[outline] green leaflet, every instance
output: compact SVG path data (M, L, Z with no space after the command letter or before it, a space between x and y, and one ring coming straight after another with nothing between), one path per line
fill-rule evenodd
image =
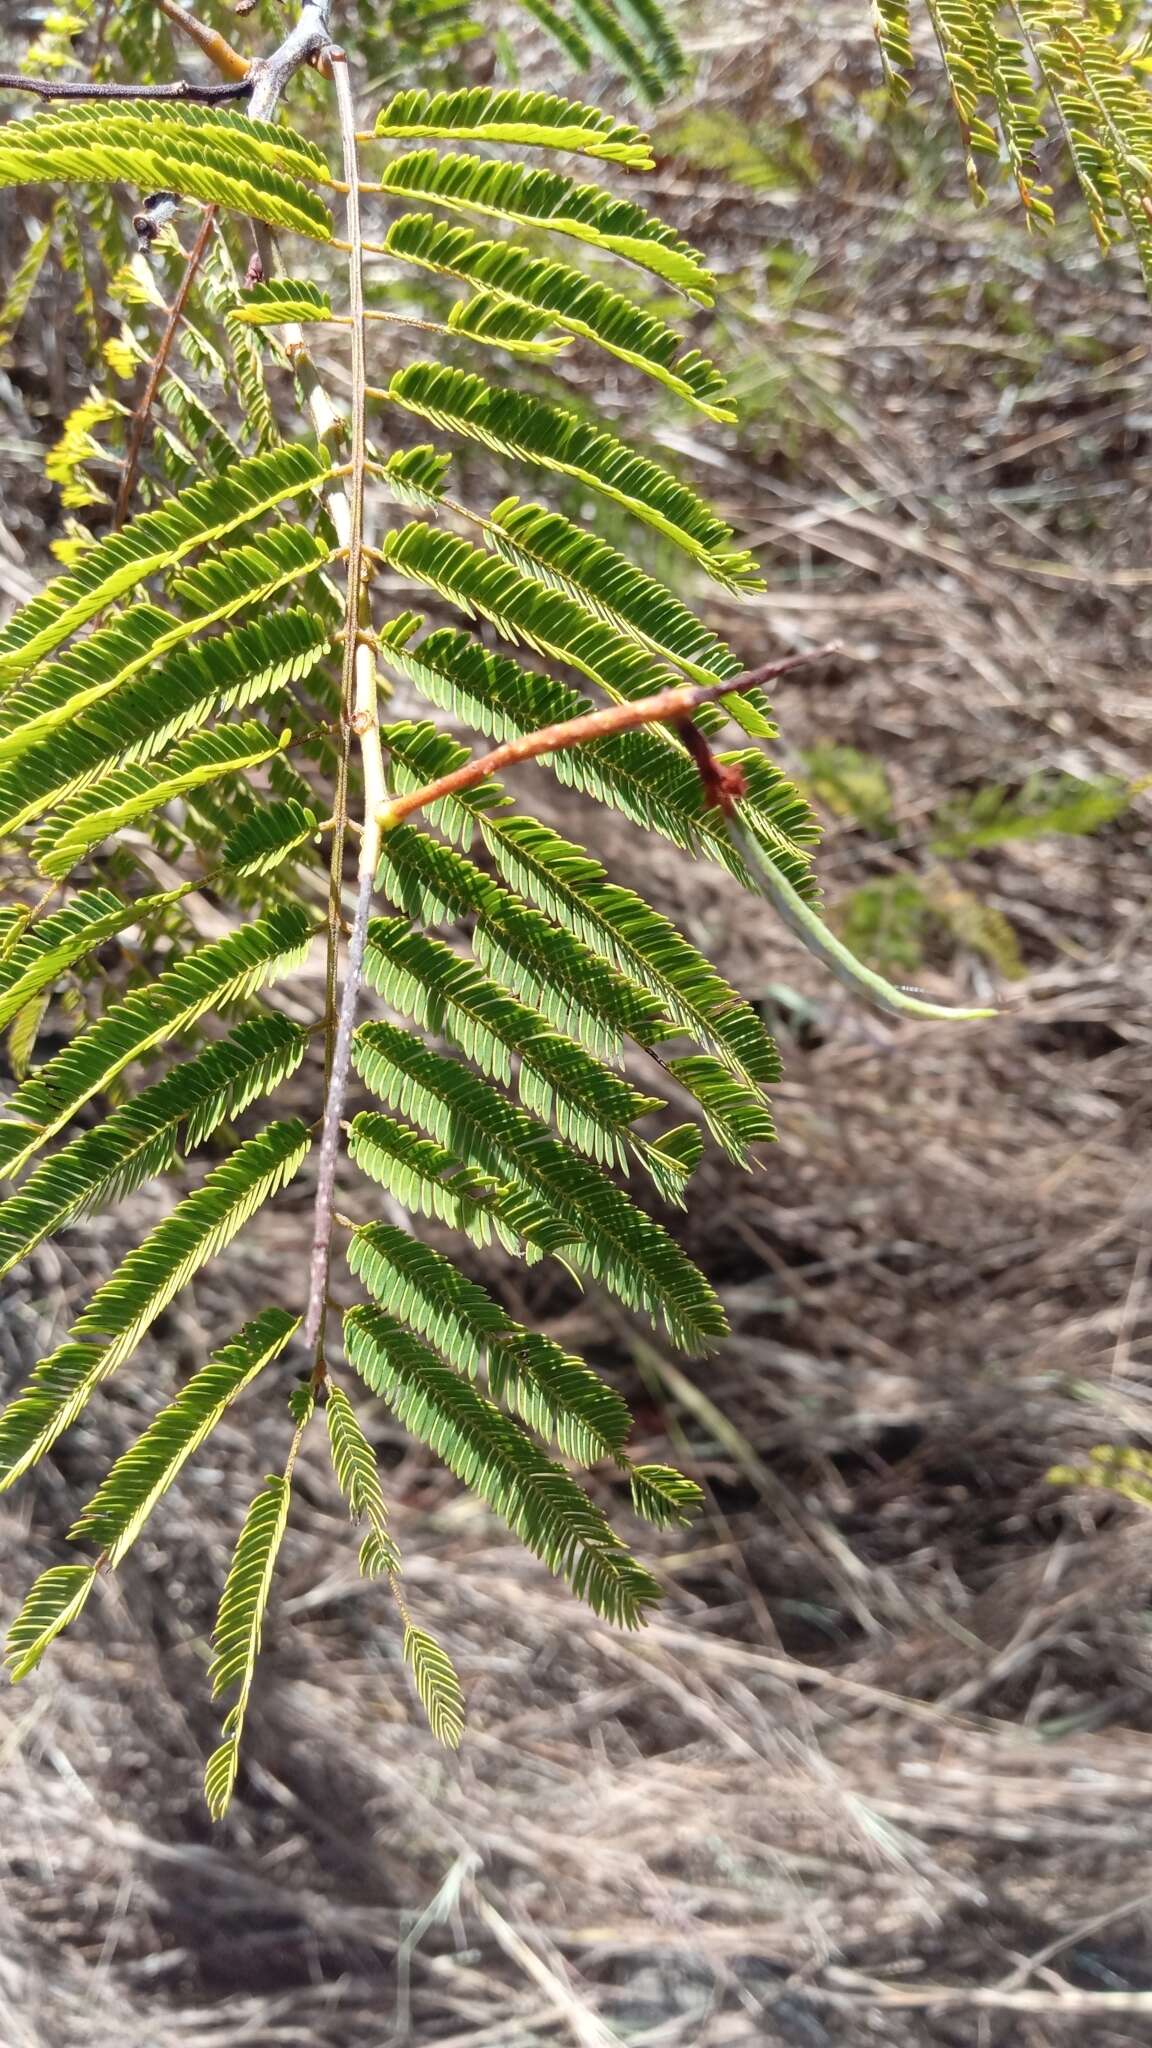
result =
M137 819L152 814L172 800L224 777L241 774L268 761L291 743L291 732L275 735L252 721L193 734L170 751L161 767L134 767L100 780L82 796L65 805L36 841L32 854L43 874L61 879L96 846Z
M662 1227L638 1208L614 1183L468 1069L426 1047L398 1028L381 1022L362 1025L354 1043L354 1063L366 1084L394 1109L412 1118L464 1163L499 1180L519 1185L574 1234L564 1258L614 1291L625 1304L663 1322L675 1342L688 1351L706 1348L727 1330L721 1306L701 1274Z
M644 1466L629 1465L628 1472L634 1511L655 1527L665 1529L688 1524L704 1503L705 1496L697 1484L671 1468L649 1464Z
M736 418L722 374L695 349L684 350L680 335L657 316L639 308L620 294L558 261L537 257L516 244L481 240L468 229L439 223L430 215L410 214L393 223L384 242L387 253L442 275L452 276L543 315L565 330L597 344L618 359L641 370L714 421L731 422Z
M281 801L262 805L251 813L230 835L222 851L221 868L232 877L249 879L268 874L315 839L318 821L313 811L295 798L287 798Z
M307 1155L311 1139L302 1123L274 1124L239 1147L125 1259L116 1273L100 1288L61 1346L38 1365L24 1389L0 1416L0 1491L5 1489L44 1454L81 1413L95 1389L130 1357L144 1333L199 1269L226 1247L253 1214L291 1179Z
M250 433L258 449L272 449L281 445L282 436L278 425L268 378L269 356L265 343L248 327L235 318L234 308L229 307L222 315L221 323L229 354L231 373Z
M433 1637L409 1623L405 1628L403 1654L433 1734L445 1747L459 1748L464 1733L464 1699L459 1679L448 1655Z
M51 999L47 992L43 992L24 1007L8 1028L6 1038L6 1050L12 1077L17 1082L22 1082L29 1073L38 1039Z
M0 138L0 185L35 183L131 184L146 193L171 190L324 242L332 239L331 215L307 184L331 182L323 157L290 130L245 120L232 112L191 106L138 104L132 107L88 104L62 108L7 123Z
M538 1449L521 1429L380 1309L356 1308L345 1317L345 1343L350 1360L372 1390L383 1397L410 1430L429 1444L461 1479L501 1515L524 1543L599 1613L619 1626L639 1626L647 1608L660 1598L659 1586L617 1539L601 1513L567 1472Z
M366 1577L388 1576L405 1624L403 1653L434 1736L448 1747L458 1747L464 1731L464 1701L459 1679L448 1655L431 1635L413 1626L396 1582L401 1562L388 1525L388 1515L374 1455L349 1400L340 1387L330 1385L325 1410L333 1468L353 1521L368 1524L360 1553L360 1568Z
M1055 216L1044 195L1050 188L1038 185L1035 150L1046 140L1044 122L1038 110L1031 68L1024 43L1013 35L1004 35L995 16L985 17L985 31L990 78L1003 143L1025 211L1042 226L1051 225Z
M245 296L232 308L232 318L246 325L261 326L290 322L302 325L333 320L333 312L329 292L306 280L278 278L245 288Z
M736 1164L750 1167L749 1147L774 1142L776 1134L773 1119L762 1094L735 1077L721 1061L708 1054L696 1054L688 1057L669 1059L666 1063L669 1074L688 1091L700 1106L710 1129L721 1147Z
M21 935L0 957L0 1028L5 1026L42 991L56 982L66 969L109 938L168 904L179 892L128 903L108 890L96 889L79 892L64 908L42 919L38 925Z
M446 476L452 456L425 443L414 448L394 452L375 473L396 503L421 509L434 509L443 496Z
M83 1611L97 1576L96 1565L70 1565L52 1567L36 1580L9 1629L6 1640L5 1657L13 1681L21 1679L34 1669L53 1640Z
M364 1112L354 1119L348 1132L349 1156L353 1163L391 1193L408 1210L449 1224L480 1246L487 1246L495 1236L506 1248L523 1256L528 1263L548 1252L560 1258L575 1235L572 1226L550 1214L546 1205L527 1189L462 1163L452 1150L377 1112Z
M908 74L914 61L911 39L910 0L876 0L873 19L888 87L896 101L903 101L908 90Z
M299 1326L299 1319L280 1309L269 1309L247 1324L202 1367L114 1465L69 1532L70 1541L89 1541L99 1546L105 1563L116 1567L133 1544L156 1504L236 1399L272 1361L279 1357Z
M360 1553L360 1566L365 1577L394 1576L400 1569L400 1558L390 1531L387 1510L374 1455L345 1393L334 1384L329 1387L325 1412L333 1469L353 1522L368 1525Z
M0 1278L47 1237L78 1217L119 1200L152 1177L173 1168L182 1150L189 1153L228 1119L237 1117L251 1102L264 1099L298 1070L307 1049L307 1033L281 1016L267 1014L242 1022L231 1035L206 1049L118 1107L91 1131L83 1132L36 1168L19 1190L0 1203Z
M219 623L244 606L263 604L286 586L299 586L307 576L327 568L336 550L304 525L286 523L263 527L252 539L217 549L194 563L185 563L172 582L172 592L189 611L198 631Z
M175 491L194 481L198 465L204 472L219 474L236 462L238 451L220 429L212 412L182 376L172 370L162 381L158 395L161 416L157 419L158 453L164 465L166 478Z
M563 591L597 616L629 632L658 657L683 669L695 681L704 683L741 674L741 663L677 596L632 564L626 555L562 515L512 497L499 504L490 515L487 537L499 553L524 573ZM754 737L773 738L777 733L761 691L730 698L719 714L718 724L729 714Z
M230 1803L238 1769L239 1751L276 1563L286 1529L291 1501L291 1485L289 1476L270 1475L252 1503L237 1542L222 1593L213 1639L214 1655L209 1674L214 1698L235 1685L238 1694L224 1721L224 1739L206 1766L205 1789L211 1817L220 1820Z
M577 71L585 72L591 69L594 56L589 45L575 25L552 4L552 0L518 0L522 9L536 21L559 49L563 51Z
M386 835L377 881L378 888L419 924L473 919L472 944L475 955L493 976L560 1030L567 1032L600 1058L617 1058L626 1034L647 1046L667 1036L670 1026L658 1001L569 931L558 926L463 855L415 827L404 824Z
M705 305L712 303L714 281L699 254L670 228L631 200L621 199L597 186L578 183L554 170L468 155L444 156L430 149L398 157L383 170L378 189L386 195L433 203L530 228L546 228L638 265Z
M580 419L577 415L513 390L502 390L469 373L429 363L415 363L396 373L387 388L387 398L422 418L506 454L574 478L618 504L693 556L717 582L736 591L763 588L754 558L734 547L734 533L690 487L607 431Z
M660 0L614 0L615 10L631 24L633 35L644 50L650 54L651 61L663 81L672 88L684 81L688 74L687 59L668 12Z
M481 291L456 303L450 309L445 332L460 339L500 348L506 352L532 359L552 358L572 345L573 336L552 330L547 315L538 314L498 295Z
M567 1353L550 1339L517 1323L484 1289L468 1279L450 1259L393 1226L377 1222L357 1230L349 1246L349 1265L382 1307L431 1342L452 1367L474 1381L484 1367L494 1400L512 1407L535 1430L554 1439L566 1455L586 1465L619 1453L632 1429L628 1405L579 1358Z
M185 563L172 582L173 595L185 606L198 631L221 622L243 607L265 606L267 599L287 586L298 586L331 564L337 550L302 524L280 523L258 532L254 538L217 550L194 563Z
M639 95L655 104L664 98L669 80L661 64L655 62L649 52L629 31L615 10L613 0L567 0L575 21L592 46L601 50L617 66Z
M188 955L146 989L123 999L53 1058L9 1097L0 1126L0 1173L9 1178L88 1101L134 1061L185 1030L207 1012L255 991L302 961L312 937L313 923L303 910L293 907L275 911L246 928Z
M51 249L56 229L57 208L54 208L44 226L31 238L27 251L11 276L0 310L0 347L6 347L18 328L32 298L45 261Z
M246 112L224 107L206 107L193 104L91 103L53 107L52 111L31 117L36 132L51 127L73 137L123 130L128 135L139 133L159 145L163 139L224 149L234 162L247 168L263 165L317 184L331 184L327 160L318 146L287 125L252 120Z
M214 1654L210 1675L214 1699L236 1682L249 1679L259 1645L259 1634L277 1551L285 1529L290 1495L289 1483L278 1475L270 1475L252 1504L238 1540L221 1599L213 1640Z
M476 87L449 92L414 90L399 93L378 113L374 133L382 138L468 140L564 150L642 170L652 168L651 145L639 130L598 109L546 93Z
M546 1120L554 1117L562 1137L601 1162L624 1164L632 1124L660 1105L605 1068L579 1045L543 1022L533 1010L506 993L482 971L442 942L410 927L406 919L376 920L369 928L364 976L391 1007L412 1018L421 1028L451 1038L480 1070L507 1084L512 1081L515 1061L518 1090L524 1106Z
M0 633L0 682L19 676L112 602L156 574L168 571L196 548L212 543L291 498L318 491L334 472L303 444L235 462L223 476L197 483L86 551L77 567L20 608Z
M0 835L13 833L48 809L87 787L104 769L142 764L215 714L247 706L310 674L328 649L332 633L329 623L308 610L298 608L260 619L195 647L178 649L165 662L96 702L0 769ZM130 787L143 787L138 776Z

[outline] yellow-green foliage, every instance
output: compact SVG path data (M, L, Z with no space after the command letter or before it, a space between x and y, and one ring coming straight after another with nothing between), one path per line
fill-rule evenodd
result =
M898 98L908 92L920 24L942 60L965 146L971 187L978 200L984 198L984 166L999 162L1011 172L1029 223L1044 227L1053 219L1051 187L1042 181L1037 162L1055 147L1064 147L1102 246L1126 235L1136 247L1147 284L1152 288L1152 105L1144 79L1150 67L1150 32L1139 23L1139 10L1116 0L952 0L873 0L873 13L887 77Z
M1052 1484L1075 1488L1094 1489L1129 1501L1152 1511L1152 1454L1128 1448L1101 1445L1092 1449L1085 1467L1053 1467L1048 1476Z
M460 1741L463 1695L448 1655L411 1617L369 1428L342 1381L353 1374L607 1621L638 1626L661 1593L582 1468L599 1463L636 1515L663 1530L699 1501L689 1479L630 1455L628 1410L591 1364L522 1324L443 1252L380 1222L378 1190L450 1232L573 1275L693 1354L724 1338L724 1307L656 1210L680 1203L708 1141L750 1170L773 1131L767 1096L780 1062L762 1020L686 936L630 888L489 777L395 826L381 785L398 797L460 769L477 739L508 739L689 683L719 689L740 672L738 656L691 609L700 586L757 590L757 560L669 452L735 418L725 373L695 343L714 283L706 260L619 182L654 160L640 128L571 98L464 82L449 54L476 26L469 0L405 0L397 9L348 9L330 80L289 75L275 122L237 105L99 98L12 118L0 128L0 184L47 189L54 211L16 278L0 330L33 315L44 265L68 280L101 380L51 457L66 505L83 509L116 484L118 515L66 530L57 573L0 629L0 831L16 886L0 931L0 1014L18 1078L0 1113L0 1270L151 1180L195 1170L0 1416L0 1485L14 1484L80 1419L169 1307L292 1182L315 1209L316 1260L284 1260L280 1293L188 1381L112 1469L72 1532L80 1557L42 1573L10 1628L10 1666L28 1672L138 1535L225 1410L275 1388L287 1443L280 1471L246 1485L250 1498L220 1602L211 1681L229 1704L206 1784L214 1816L229 1804L300 1459L311 1456L325 1400L333 1480L362 1535L361 1564L396 1601L394 1648L442 1741ZM832 971L890 1011L939 1017L854 960L817 914L811 807L770 755L772 708L751 689L728 713L710 701L693 736L653 722L551 757L552 773L584 799L767 896ZM607 62L643 97L675 92L685 64L660 0L524 0L529 14L577 62ZM132 6L102 15L104 80L171 80L176 50L160 9ZM882 782L842 748L812 763L813 780L880 833L889 829ZM365 1293L336 1344L324 1326L336 1224ZM352 404L342 416L304 346L322 331L350 346ZM355 136L350 95L385 73L393 90L367 135ZM359 829L363 878L349 944L341 920L344 852ZM402 675L426 708L378 728L375 708ZM500 491L457 484L476 443L498 458ZM551 358L582 350L588 403L576 410ZM34 1064L44 1007L72 1033ZM1027 121L1007 113L1031 210ZM907 61L899 8L885 19L889 64ZM362 977L390 1011L355 1027ZM974 144L983 89L977 64L963 100ZM134 248L133 211L150 196L148 255ZM1099 211L1126 203L1092 159ZM282 9L261 3L250 23L280 34ZM967 26L958 11L949 57L959 78ZM1129 116L1093 55L1093 89ZM35 62L66 68L65 46L48 38ZM992 86L1022 93L1005 52ZM139 376L137 411L108 382ZM648 1058L644 1087L620 1071L630 1056ZM644 393L659 431L642 443Z
M58 573L0 629L0 827L19 881L0 928L0 1018L16 1083L0 1110L0 1268L200 1153L194 1184L108 1278L0 1416L0 1486L14 1485L76 1422L181 1293L313 1160L326 1063L304 1018L318 982L281 994L325 935L327 843L363 805L358 762L339 767L346 570L348 452L368 430L369 490L419 516L381 537L396 584L448 603L457 629L372 602L380 671L409 677L431 714L383 732L395 787L433 778L469 752L437 720L502 737L675 683L732 677L741 664L650 569L645 534L727 587L753 587L757 570L728 525L664 459L508 372L575 342L706 422L733 417L722 374L682 334L714 288L705 260L641 202L574 172L573 161L642 172L654 159L641 129L574 99L452 83L414 81L388 99L368 137L358 200L449 357L377 374L376 411L342 420L325 395L306 427L291 405L318 388L293 336L325 326L346 333L360 273L332 260L348 199L323 141L234 107L88 100L11 119L0 130L0 183L50 187L56 208L29 248L0 315L4 335L33 310L43 267L56 257L96 326L109 299L120 325L94 356L101 381L69 418L47 465L66 509L108 502L127 463L128 521L70 527ZM365 1022L355 1036L355 1067L380 1105L352 1117L348 1157L364 1217L348 1259L373 1301L349 1316L343 1361L494 1508L536 1555L611 1621L638 1624L660 1589L587 1489L579 1468L604 1463L637 1514L663 1529L699 1503L691 1481L628 1455L628 1407L587 1362L515 1320L447 1254L372 1218L380 1181L411 1210L583 1276L692 1351L711 1347L726 1328L718 1299L624 1172L679 1204L709 1136L748 1166L773 1129L764 1094L779 1064L759 1017L668 921L488 785L391 836L369 927L365 979L404 1023ZM322 1345L286 1383L270 1370L297 1343L304 1298L265 1309L199 1369L112 1469L71 1531L78 1557L41 1573L9 1630L9 1667L21 1677L82 1612L232 1403L287 1384L292 1430L284 1468L254 1487L220 1603L211 1684L229 1703L206 1785L214 1816L229 1804L300 1458L323 1407L335 1481L362 1536L361 1565L396 1601L396 1650L441 1741L460 1742L464 1696L448 1655L409 1614L387 1501L368 1431ZM748 879L685 748L655 727L556 763L591 799ZM656 0L575 0L543 23L571 48L605 54L652 98L677 85L684 59ZM788 779L745 743L749 823L797 888L810 890L812 817ZM483 439L559 505L511 497L440 520L455 448ZM145 77L173 57L153 9L109 14L104 68ZM398 27L402 46L444 55L467 13L413 0ZM133 252L120 189L180 194L177 213L144 254ZM288 274L246 282L253 220L288 236ZM108 385L141 376L178 301L161 373L140 421ZM627 546L598 539L564 509L591 495L614 508ZM630 1040L660 1055L649 1094L617 1071ZM745 742L772 734L769 707L753 692L738 706ZM46 1013L78 1028L37 1067L35 1045ZM196 267L187 248L208 204L218 211ZM368 65L378 46L348 28L351 58ZM305 1118L268 1109L290 1082ZM104 991L106 948L133 963ZM587 680L588 698L540 665L552 662ZM509 652L495 653L474 628L490 618ZM668 1128L669 1094L695 1118Z

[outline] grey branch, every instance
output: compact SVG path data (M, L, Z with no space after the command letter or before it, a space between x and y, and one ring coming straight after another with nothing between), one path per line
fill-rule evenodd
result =
M254 90L252 78L213 84L199 85L183 80L165 84L145 85L48 80L12 74L0 74L0 90L23 91L44 100L115 102L126 101L173 102L195 104L213 104L245 98Z
M295 26L272 56L254 61L249 76L253 89L248 111L250 119L267 121L273 118L285 89L300 68L322 54L333 43L329 23L332 0L305 0Z
M278 49L267 57L254 59L246 78L202 85L185 80L151 85L45 80L14 74L0 74L0 90L27 92L43 100L106 101L151 101L209 105L248 98L251 119L272 120L291 77L303 66L321 55L333 40L329 26L332 0L305 0L297 22Z

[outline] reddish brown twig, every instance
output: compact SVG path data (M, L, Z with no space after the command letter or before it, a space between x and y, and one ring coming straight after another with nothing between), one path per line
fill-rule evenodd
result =
M833 644L812 651L791 656L716 684L676 687L638 701L610 706L514 739L417 790L393 798L380 819L384 830L443 798L464 793L496 773L518 763L604 739L654 723L682 724L704 706L766 685L797 668L832 656L839 650ZM737 776L708 751L710 770L702 773L709 799L727 810L741 791L736 788ZM693 756L699 760L696 747L689 741ZM696 738L706 747L702 734Z
M151 366L143 395L133 414L114 515L114 529L119 530L125 522L135 485L147 425L160 383L169 359L193 283L208 246L218 210L214 205L206 209L195 241L188 257L183 277L170 310L166 326Z

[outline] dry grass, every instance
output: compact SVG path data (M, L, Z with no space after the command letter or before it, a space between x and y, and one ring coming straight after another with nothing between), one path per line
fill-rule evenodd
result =
M686 1230L730 1307L736 1336L709 1370L679 1366L605 1307L508 1268L508 1295L588 1349L635 1399L644 1449L681 1456L710 1492L699 1529L665 1548L666 1616L640 1638L616 1637L576 1608L380 1414L373 1419L419 1614L444 1635L467 1679L472 1730L458 1762L438 1754L413 1721L386 1601L360 1581L326 1473L306 1464L238 1808L215 1833L199 1807L198 1768L213 1736L204 1683L207 1628L246 1481L279 1455L279 1421L235 1418L123 1577L41 1677L0 1703L0 2038L12 2048L392 2048L825 2047L869 2041L954 2048L1124 2048L1152 2038L1147 1850L1152 1784L1151 1524L1134 1510L1060 1495L1045 1474L1092 1443L1148 1434L1149 806L1145 797L1097 837L1028 842L956 863L952 878L1010 917L1026 967L996 1024L971 1030L896 1028L849 1006L761 910L667 851L643 854L650 891L751 995L791 1018L778 1147L757 1181L709 1165ZM1100 264L1079 232L1031 244L1002 201L977 218L950 173L951 136L884 138L858 100L869 59L863 8L839 6L702 33L706 109L758 128L778 179L757 193L669 153L658 203L727 255L753 421L710 480L765 551L769 595L723 620L748 658L836 636L846 653L829 672L780 693L789 748L832 738L882 758L894 789L895 840L832 819L823 871L832 904L869 877L925 871L928 821L944 799L1037 769L1137 778L1148 769L1148 315L1129 272ZM289 1287L304 1237L303 1194L261 1224L248 1265L206 1285L0 1524L12 1597L112 1452L252 1294ZM0 1345L11 1378L105 1267L124 1220L39 1255L10 1295ZM987 990L987 964L952 944L927 969L939 988ZM796 257L787 291L764 281L766 245ZM621 829L613 861L633 873L636 841ZM811 126L803 159L785 142L801 115Z

